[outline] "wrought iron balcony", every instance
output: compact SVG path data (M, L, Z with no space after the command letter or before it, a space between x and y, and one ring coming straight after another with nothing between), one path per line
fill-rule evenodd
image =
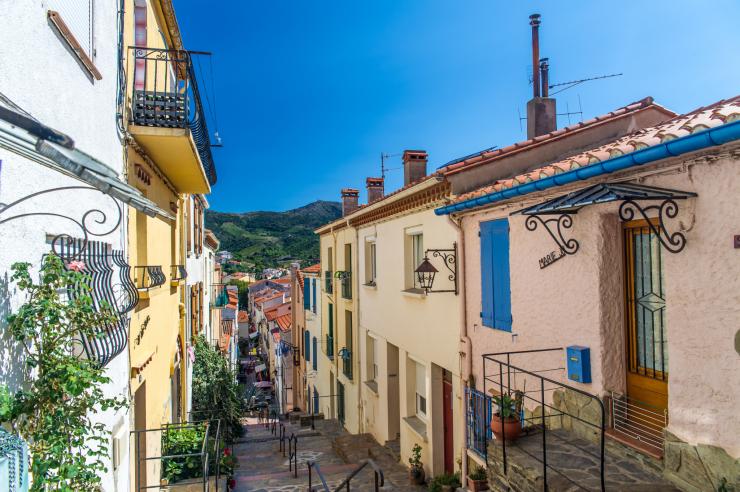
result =
M122 92L130 94L129 122L136 127L189 130L184 135L192 137L199 159L211 186L216 183L216 172L211 151L211 143L204 110L193 65L193 55L208 55L208 53L145 47L130 47L127 68L132 85L130 93L126 90ZM162 136L143 131L133 133L138 141L140 135L142 143L147 147L147 142ZM181 142L184 147L190 146L190 142Z
M170 278L172 282L179 282L185 280L187 277L187 271L185 265L171 265L171 273Z
M147 291L153 288L158 287L164 284L166 280L166 277L161 266L151 265L147 266L138 266L134 267L134 282L138 291Z
M226 284L220 283L212 284L211 299L211 303L212 307L217 308L223 308L228 304L229 300L226 288Z
M333 293L333 272L329 270L325 271L325 291L328 295Z

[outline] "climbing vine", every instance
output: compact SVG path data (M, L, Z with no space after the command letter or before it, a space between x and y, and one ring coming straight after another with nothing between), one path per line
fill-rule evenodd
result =
M25 303L7 319L11 337L24 348L25 365L22 369L25 383L19 391L12 393L6 388L0 388L0 423L8 423L28 442L31 456L32 491L92 491L100 489L101 475L106 469L104 460L108 454L109 433L103 424L90 419L96 412L122 408L125 404L124 398L107 398L100 387L111 381L97 362L86 359L80 347L80 337L99 337L98 328L114 320L114 315L109 306L97 311L90 296L89 277L82 272L84 265L78 262L66 268L59 256L51 254L45 257L40 270L39 281L35 282L28 263L13 264L11 281L27 296ZM88 294L68 298L64 293L73 288Z

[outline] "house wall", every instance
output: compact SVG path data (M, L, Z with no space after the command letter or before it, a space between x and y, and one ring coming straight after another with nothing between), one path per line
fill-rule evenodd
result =
M331 387L329 379L320 377L324 365L331 364L326 354L326 337L322 331L322 279L320 275L305 273L304 271L303 276L312 282L316 282L316 314L311 309L307 310L303 309L303 300L300 304L300 309L304 311L305 327L311 334L311 344L313 344L313 338L317 337L317 349L315 354L313 350L313 345L311 345L311 361L306 364L307 382L311 389L309 397L310 405L314 405L313 394L314 387L318 392L319 396L319 411L327 404L335 390ZM317 357L317 370L313 371L313 365L314 357ZM313 306L313 296L311 302ZM328 413L323 414L328 417Z
M556 248L544 230L527 231L522 216L509 216L511 212L567 192L566 187L464 216L462 221L466 247L466 278L468 331L472 341L473 372L478 388L482 388L482 353L583 345L591 347L592 384L567 383L596 395L625 390L624 308L621 225L616 203L585 207L574 217L573 226L565 235L579 240L581 250L540 271L538 259ZM729 145L679 160L668 160L639 169L643 184L695 192L699 197L679 201L679 215L666 221L669 231L684 231L687 247L678 254L662 251L666 308L666 324L669 359L668 400L669 432L691 444L708 444L724 448L733 457L740 455L737 437L726 429L740 428L734 400L740 389L740 360L733 344L740 322L740 294L737 288L740 266L731 238L740 220L740 209L733 205L740 193L740 154L737 143ZM511 334L481 326L481 296L479 222L508 216L510 221L510 258L513 329ZM562 353L515 356L511 363L530 370L564 367L565 361ZM550 377L565 378L564 371L555 371ZM638 173L633 171L620 176L634 178Z
M415 443L423 447L422 457L427 473L438 474L444 471L442 404L442 368L452 373L453 388L454 456L459 459L464 440L464 420L458 349L460 308L461 298L452 292L422 294L405 292L407 279L406 264L410 259L405 253L408 230L422 230L424 249L451 249L457 238L457 230L447 218L436 216L431 208L359 228L360 338L362 381L372 379L368 336L376 338L379 346L377 390L366 384L362 385L363 427L381 443L395 439L399 431L402 462L406 463ZM427 374L427 389L428 413L426 422L412 422L416 413L415 392L415 361L424 364ZM377 272L375 287L367 284L364 267L366 251L365 244L370 237L375 239ZM433 290L454 290L454 284L447 279L450 273L439 258L433 258L430 252L429 258L439 271L435 278ZM419 425L427 430L420 434Z
M103 76L101 80L93 80L47 20L48 2L2 2L3 27L0 34L0 92L43 123L69 135L78 147L119 173L123 171L123 157L116 129L115 102L117 81L116 24L117 1L97 0L93 25L95 51L94 64ZM47 235L67 234L81 238L82 232L72 222L58 218L30 216L0 225L2 244L0 248L0 385L8 385L11 390L18 389L22 381L22 355L6 330L5 318L25 301L10 280L13 262L30 262L36 272L43 254L48 253ZM31 193L57 187L86 185L0 146L0 203L8 204ZM89 209L98 209L108 217L103 225L93 223L101 217L93 215L88 222L91 230L102 232L112 229L118 217L117 208L112 199L96 191L69 190L40 196L8 211L1 219L17 213L53 212L79 220ZM106 375L113 381L102 388L106 397L128 397L128 348L106 365ZM94 423L103 423L121 445L122 457L128 452L129 410L98 412L91 416ZM129 463L124 459L115 471L108 458L103 458L108 471L102 477L103 490L128 490ZM110 233L94 239L108 243L117 249L126 249L126 206L123 210L122 224Z

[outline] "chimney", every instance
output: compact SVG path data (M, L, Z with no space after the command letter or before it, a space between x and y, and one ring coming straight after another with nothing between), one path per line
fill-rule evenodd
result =
M342 206L342 216L346 216L357 210L359 206L358 202L359 194L359 190L351 188L346 188L341 190Z
M533 78L533 97L527 104L527 135L529 139L557 130L556 109L556 102L554 98L549 98L549 63L548 58L539 59L539 36L540 14L532 14L529 19L532 30L532 56Z
M403 154L404 180L404 187L420 180L426 176L426 167L428 156L427 152L422 150L405 150Z
M372 203L378 200L383 198L384 194L384 180L382 177L378 178L368 177L366 180L367 198L368 204Z

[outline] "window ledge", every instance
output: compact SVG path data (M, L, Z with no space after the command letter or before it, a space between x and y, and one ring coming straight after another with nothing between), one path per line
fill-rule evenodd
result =
M412 416L408 417L404 417L403 420L409 427L412 431L422 438L424 442L428 442L427 435L427 427L426 423L416 416Z
M374 380L369 380L364 383L377 397L378 395L378 385L376 381Z
M72 33L67 25L58 12L50 10L47 13L48 20L74 54L78 60L95 80L102 80L102 75L98 70L91 59L85 52L82 47Z
M410 289L402 290L402 294L405 296L421 299L425 299L427 296L426 292L422 289L414 288Z
M377 288L377 284L374 282L369 282L371 283L366 283L362 286L368 289L376 290Z

